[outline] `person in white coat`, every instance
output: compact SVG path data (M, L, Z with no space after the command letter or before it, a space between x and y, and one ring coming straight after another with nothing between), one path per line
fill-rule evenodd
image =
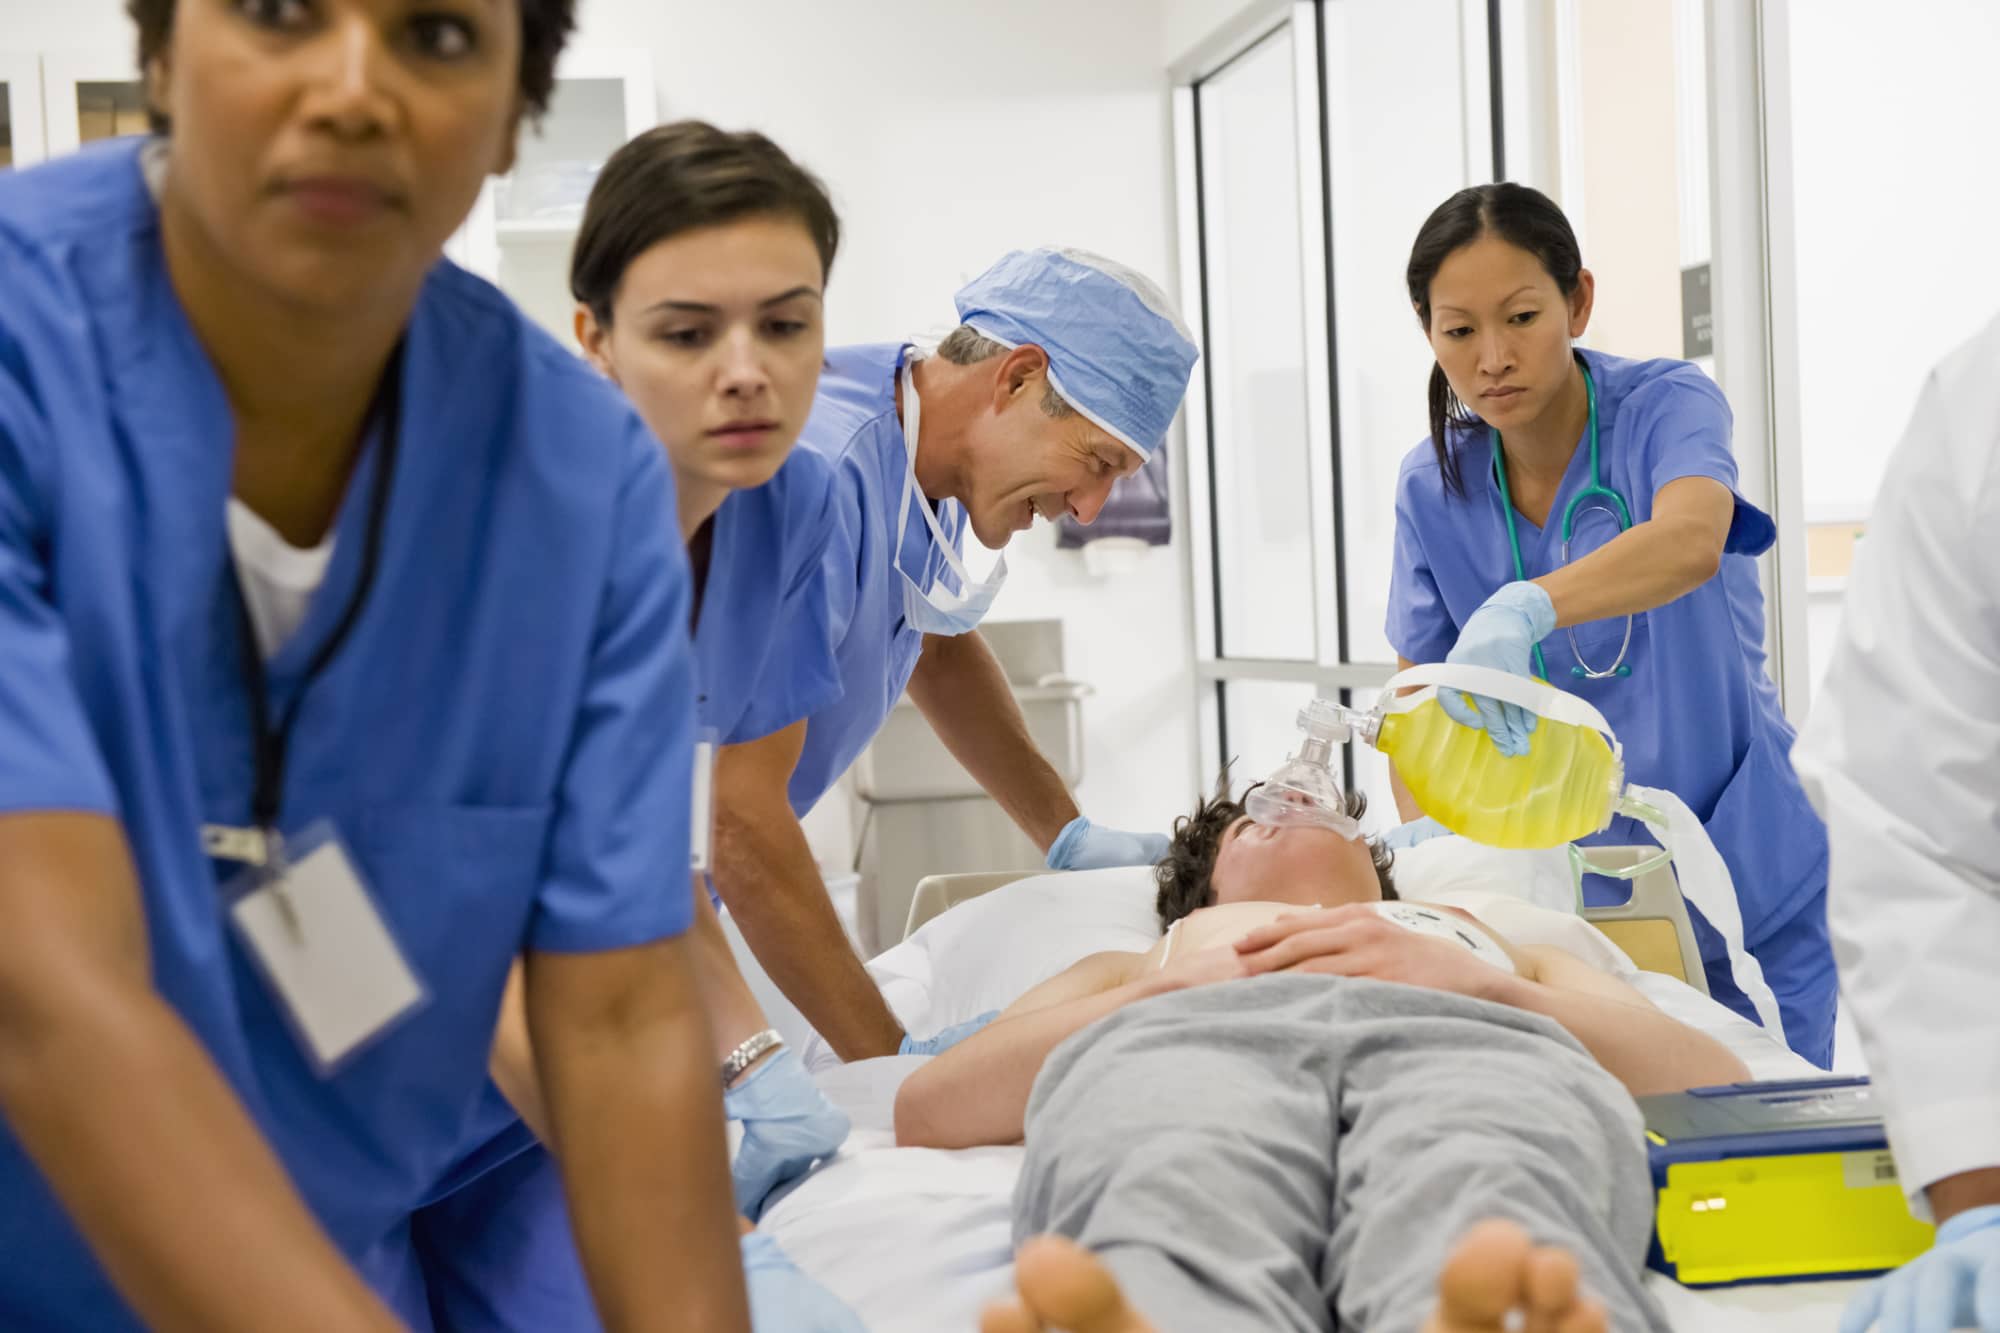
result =
M1878 1096L1886 1108L1890 1144L1913 1212L1941 1224L1934 1249L1862 1292L1849 1309L1841 1332L1924 1333L1966 1327L2000 1333L2000 318L1933 370L1886 476L1851 574L1838 646L1792 759L1827 826L1831 841L1830 924L1844 1005L1855 1021Z

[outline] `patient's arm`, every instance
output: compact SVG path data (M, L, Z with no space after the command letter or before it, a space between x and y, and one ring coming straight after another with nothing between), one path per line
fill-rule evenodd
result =
M1563 1026L1636 1097L1749 1080L1750 1072L1741 1060L1715 1039L1669 1016L1628 983L1553 946L1530 946L1517 951L1529 961L1531 976L1503 978L1499 1001L1551 1018Z
M1566 952L1547 946L1509 948L1522 974L1510 973L1480 960L1455 943L1405 930L1357 904L1285 916L1247 935L1235 945L1252 973L1296 970L1375 979L1450 991L1538 1013L1559 1023L1636 1096L1746 1080L1747 1068L1721 1044L1665 1014L1635 989Z
M930 1061L903 1083L894 1106L897 1138L901 1145L952 1148L1020 1142L1025 1111L1033 1083L1049 1053L1067 1037L1136 1000L1244 973L1234 951L1225 947L1191 953L1165 971L1137 971L1144 954L1111 952L1092 955L1026 994L989 1026Z

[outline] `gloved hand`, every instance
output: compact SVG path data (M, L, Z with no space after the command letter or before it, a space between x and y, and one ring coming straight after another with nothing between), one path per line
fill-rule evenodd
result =
M1416 820L1399 825L1383 834L1380 840L1383 845L1393 850L1404 850L1435 838L1450 835L1451 831L1430 816L1423 816Z
M997 1018L1000 1011L994 1010L964 1022L945 1028L928 1038L918 1039L906 1034L901 1042L898 1054L934 1056L942 1053L976 1033Z
M1087 870L1123 866L1152 865L1165 857L1171 841L1165 834L1126 832L1095 825L1081 814L1064 827L1047 853L1046 864L1050 870Z
M759 1231L742 1236L741 1251L754 1333L867 1333L857 1316L827 1290L798 1269L771 1238Z
M851 1125L847 1116L823 1096L793 1051L780 1049L724 1094L725 1115L743 1124L744 1134L731 1170L739 1212L756 1222L774 1191L807 1173L817 1160L831 1156L846 1139Z
M1971 1209L1953 1217L1939 1228L1932 1249L1862 1290L1846 1308L1839 1333L1863 1333L1873 1327L1883 1333L1942 1333L1969 1326L1987 1333L2000 1333L2000 1205Z
M1446 659L1446 663L1487 667L1526 677L1532 676L1532 649L1556 627L1556 612L1547 593L1532 582L1516 581L1500 587L1470 616ZM1491 698L1441 688L1437 697L1449 717L1464 726L1485 729L1502 755L1524 755L1538 718L1530 711Z

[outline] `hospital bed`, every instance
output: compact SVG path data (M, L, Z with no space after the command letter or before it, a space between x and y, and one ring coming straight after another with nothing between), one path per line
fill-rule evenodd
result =
M1623 905L1585 909L1582 915L1644 971L1670 976L1708 995L1708 985L1687 908L1669 866L1659 866L1632 881L1632 894ZM966 872L928 876L918 881L903 934L904 939L943 912L1038 872ZM1593 848L1592 860L1603 868L1624 868L1658 852L1657 848L1637 847Z
M981 1306L1011 1290L1011 1198L1023 1151L1017 1146L951 1151L896 1147L892 1128L896 1088L922 1061L905 1057L840 1064L808 1046L807 1059L822 1087L854 1120L854 1133L838 1157L773 1206L762 1223L793 1258L849 1304L875 1333L926 1333L975 1328ZM1055 911L1074 957L1103 948L1133 947L1158 929L1152 915L1149 871L1129 869L1056 876L1007 872L934 875L919 882L906 925L905 941L869 965L892 1006L911 1030L928 1031L1016 996L1062 959L1016 960L1021 940L999 918L1009 894L1020 901L1021 930L1040 908ZM1731 1045L1759 1078L1797 1077L1811 1068L1753 1027L1708 999L1693 931L1671 872L1664 869L1635 881L1632 899L1619 909L1590 909L1586 918L1643 971L1637 983L1658 1004ZM1678 1333L1825 1333L1835 1327L1855 1283L1807 1283L1695 1291L1652 1273L1647 1277ZM984 956L1003 975L966 994L958 973ZM1078 921L1049 905L1099 900L1111 905ZM1592 858L1607 863L1619 854L1595 848Z

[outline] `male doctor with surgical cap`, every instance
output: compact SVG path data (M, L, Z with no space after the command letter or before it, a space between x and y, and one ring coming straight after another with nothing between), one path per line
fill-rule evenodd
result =
M834 464L838 520L824 563L842 698L772 737L724 749L716 774L715 886L764 969L843 1059L941 1051L978 1024L920 1037L906 1035L847 943L797 819L827 792L874 736L905 688L948 749L1060 870L1149 863L1165 853L1166 837L1106 829L1081 816L1060 775L1033 744L1000 665L975 629L1005 578L1005 555L986 574L969 571L963 553L965 530L995 549L1040 517L1094 521L1116 479L1133 473L1159 448L1183 398L1198 349L1162 292L1143 276L1084 251L1040 249L1009 253L956 295L959 326L930 353L903 342L832 349L801 442Z
M2000 319L1933 371L1878 495L1849 580L1840 636L1822 688L1792 755L1807 792L1826 820L1830 842L1829 922L1844 1006L1855 1020L1911 1210L1940 1224L1933 1249L1862 1292L1848 1309L1840 1333L1938 1333L1966 1327L2000 1333L2000 907L2000 504Z

